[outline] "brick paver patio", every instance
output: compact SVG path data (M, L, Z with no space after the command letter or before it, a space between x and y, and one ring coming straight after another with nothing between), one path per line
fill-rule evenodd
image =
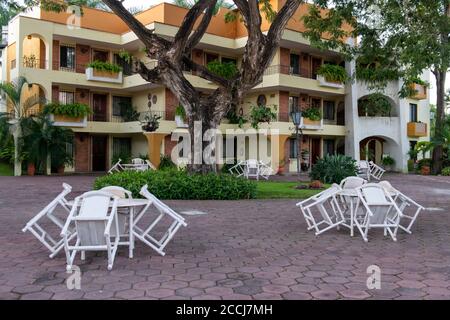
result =
M66 278L64 253L50 260L47 251L30 233L23 234L21 230L27 220L37 213L48 201L60 191L62 180L71 183L76 195L91 188L93 177L85 176L55 177L0 177L0 299L277 299L413 299L450 298L450 178L440 177L389 175L388 179L398 188L429 208L439 208L444 210L427 210L419 218L412 235L399 234L397 244L383 236L380 230L370 232L368 243L364 243L360 236L350 237L347 230L331 231L316 238L312 232L306 232L304 219L296 209L294 200L234 201L167 201L176 209L193 209L205 211L207 215L187 216L188 227L181 229L166 249L167 254L163 258L137 241L134 259L128 259L126 248L120 248L112 271L107 270L105 253L88 253L86 262L77 260L82 272L81 290L68 291L64 282ZM366 286L366 268L374 263L381 267L381 290L368 290Z

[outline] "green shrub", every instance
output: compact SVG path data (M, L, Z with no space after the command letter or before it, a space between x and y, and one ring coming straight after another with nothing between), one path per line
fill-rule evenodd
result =
M238 70L235 63L233 62L221 62L217 60L213 60L207 64L207 69L213 73L222 77L226 79L230 79L231 78L237 74Z
M118 73L123 70L122 69L119 65L107 62L96 60L97 61L90 62L87 66L88 68L92 68L99 71L105 71L113 73Z
M382 164L385 166L391 166L395 164L395 159L393 159L393 158L389 156L386 156L382 158Z
M168 155L161 155L160 160L159 170L175 169L177 167L173 161L172 161L170 156Z
M334 82L345 83L349 78L349 77L346 71L342 66L330 64L323 64L318 68L317 73L319 75L323 76L326 80L330 82Z
M407 162L408 172L411 173L415 172L415 161L413 159L409 159Z
M442 169L441 174L444 176L450 176L450 167L446 167Z
M212 173L203 175L195 174L189 174L184 170L173 170L143 171L145 172L129 171L125 171L96 178L94 185L94 189L99 189L108 186L120 186L132 192L134 197L140 197L139 192L142 186L147 184L150 192L160 199L187 200L227 200L248 199L255 198L256 194L256 183L245 179L226 174L218 174Z
M311 107L308 108L302 111L302 117L310 119L312 121L317 121L321 120L322 117L321 112L319 108Z
M342 179L351 176L355 176L357 172L356 161L350 157L342 155L327 155L323 158L318 160L316 164L312 168L310 176L313 180L319 180L324 183L340 183Z
M92 112L89 106L85 104L79 103L64 104L56 103L50 103L44 106L44 114L64 115L65 116L77 118L86 116Z
M277 113L275 112L277 110L277 106L274 106L274 111L271 110L273 109L269 106L260 105L262 106L252 106L251 108L250 117L251 125L254 129L258 129L259 127L259 123L267 122L269 125L271 121L273 121L277 119Z

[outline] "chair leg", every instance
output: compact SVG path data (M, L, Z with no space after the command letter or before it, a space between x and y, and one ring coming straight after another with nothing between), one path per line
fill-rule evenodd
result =
M81 251L81 260L84 261L85 259L85 251L83 251L85 250Z

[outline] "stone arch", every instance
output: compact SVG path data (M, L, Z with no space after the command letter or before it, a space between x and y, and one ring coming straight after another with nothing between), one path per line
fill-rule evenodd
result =
M386 95L379 93L374 92L376 93L371 93L363 96L358 99L358 104L357 102L358 110L358 115L361 116L372 116L393 117L398 116L398 108L397 104L394 100L394 99ZM372 98L382 99L391 106L390 111L388 114L379 114L371 113L371 109L367 111L363 106L364 101L365 102L367 103ZM375 112L375 110L372 111Z
M45 37L36 33L32 33L25 36L22 41L22 48L23 56L21 57L22 61L23 67L27 68L42 69L49 69L49 51L50 49L49 44Z
M402 151L400 145L393 139L389 137L385 136L370 136L364 138L360 140L359 144L360 152L360 160L370 160L380 165L383 155L388 155L394 159L396 163L401 165L402 161Z

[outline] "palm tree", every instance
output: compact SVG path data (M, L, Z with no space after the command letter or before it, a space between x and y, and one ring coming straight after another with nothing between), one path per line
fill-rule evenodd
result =
M31 86L25 77L20 77L16 80L11 82L6 82L0 83L0 91L6 94L8 105L12 107L12 112L0 114L0 117L7 118L13 136L15 149L14 150L14 173L16 176L21 175L21 161L19 156L18 143L21 136L21 127L19 124L28 114L29 109L37 104L41 103L42 98L38 97L32 97L25 100L23 98L23 93L26 88Z

